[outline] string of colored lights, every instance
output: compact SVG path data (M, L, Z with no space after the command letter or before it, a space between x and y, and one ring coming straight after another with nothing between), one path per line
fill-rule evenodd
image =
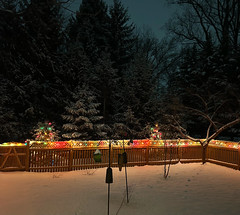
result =
M163 147L165 143L166 146L179 146L183 147L192 146L200 146L200 143L184 139L170 140L162 140L164 139L158 140L144 139L142 140L132 140L134 141L126 140L113 140L112 143L112 147L121 147L123 146L123 142L128 144L124 145L127 147L140 147L153 146L158 147L156 146ZM67 141L40 141L30 140L29 143L30 147L53 148L68 148L89 147L108 147L110 141L106 140L86 141L77 141L73 140ZM212 140L209 145L214 146L240 149L240 143L238 142L233 142L218 140ZM0 146L23 146L27 145L27 140L25 143L15 142L7 142L0 144Z

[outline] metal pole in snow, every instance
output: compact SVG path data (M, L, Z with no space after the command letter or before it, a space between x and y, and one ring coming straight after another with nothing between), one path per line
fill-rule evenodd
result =
M108 213L107 214L109 215L110 203L110 183L108 183Z
M110 183L108 183L108 215L109 215L110 203ZM110 167L110 160L111 156L110 154L111 152L111 148L110 150L111 147L111 143L109 139L109 169Z
M129 203L128 190L128 186L127 173L127 165L125 162L125 175L126 187L127 199L127 203ZM125 153L124 143L124 139L123 141L123 147ZM127 156L127 155L126 154L126 156Z
M108 183L108 212L107 214L109 215L110 201L110 183L113 183L113 179L111 165L111 142L109 139L109 165L107 169L106 176L106 183Z

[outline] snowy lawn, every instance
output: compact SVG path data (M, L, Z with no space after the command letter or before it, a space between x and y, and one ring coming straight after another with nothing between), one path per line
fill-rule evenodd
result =
M110 214L127 215L213 215L235 215L240 214L240 172L232 169L208 163L204 165L197 163L192 164L179 164L171 166L168 180L163 178L163 166L154 166L132 167L128 167L128 176L130 201L127 205L126 200L124 169L120 172L117 168L113 168L113 183L111 187ZM85 170L56 173L0 172L0 215L6 215L103 215L107 214L107 185L105 181L106 168L94 170Z

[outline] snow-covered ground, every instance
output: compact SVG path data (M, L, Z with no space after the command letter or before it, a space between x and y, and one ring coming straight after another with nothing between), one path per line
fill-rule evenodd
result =
M129 204L126 203L126 199L124 170L119 172L118 168L113 168L113 184L111 184L110 215L129 215L216 215L235 215L240 214L240 172L232 169L208 163L204 165L197 163L191 164L182 164L172 165L170 169L169 178L164 179L163 174L164 170L163 166L154 166L132 167L127 168L128 172L129 192ZM0 215L6 215L103 215L107 214L107 185L105 181L106 168L101 169L76 171L56 173L0 172Z

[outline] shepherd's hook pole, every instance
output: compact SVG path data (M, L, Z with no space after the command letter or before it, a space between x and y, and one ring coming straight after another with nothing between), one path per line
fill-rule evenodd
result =
M110 209L110 183L112 182L108 181L107 180L108 184L108 215L109 215ZM106 171L110 170L111 166L111 160L110 162L111 156L111 142L109 139L109 167L107 168L110 168ZM108 177L108 173L107 171L107 176L105 177ZM109 179L110 178L106 179L109 180Z
M108 183L108 213L107 214L109 215L110 201L110 183Z
M127 203L129 203L128 190L128 186L127 173L127 165L125 162L125 173L126 187L127 201ZM125 153L124 141L123 139L123 147Z

